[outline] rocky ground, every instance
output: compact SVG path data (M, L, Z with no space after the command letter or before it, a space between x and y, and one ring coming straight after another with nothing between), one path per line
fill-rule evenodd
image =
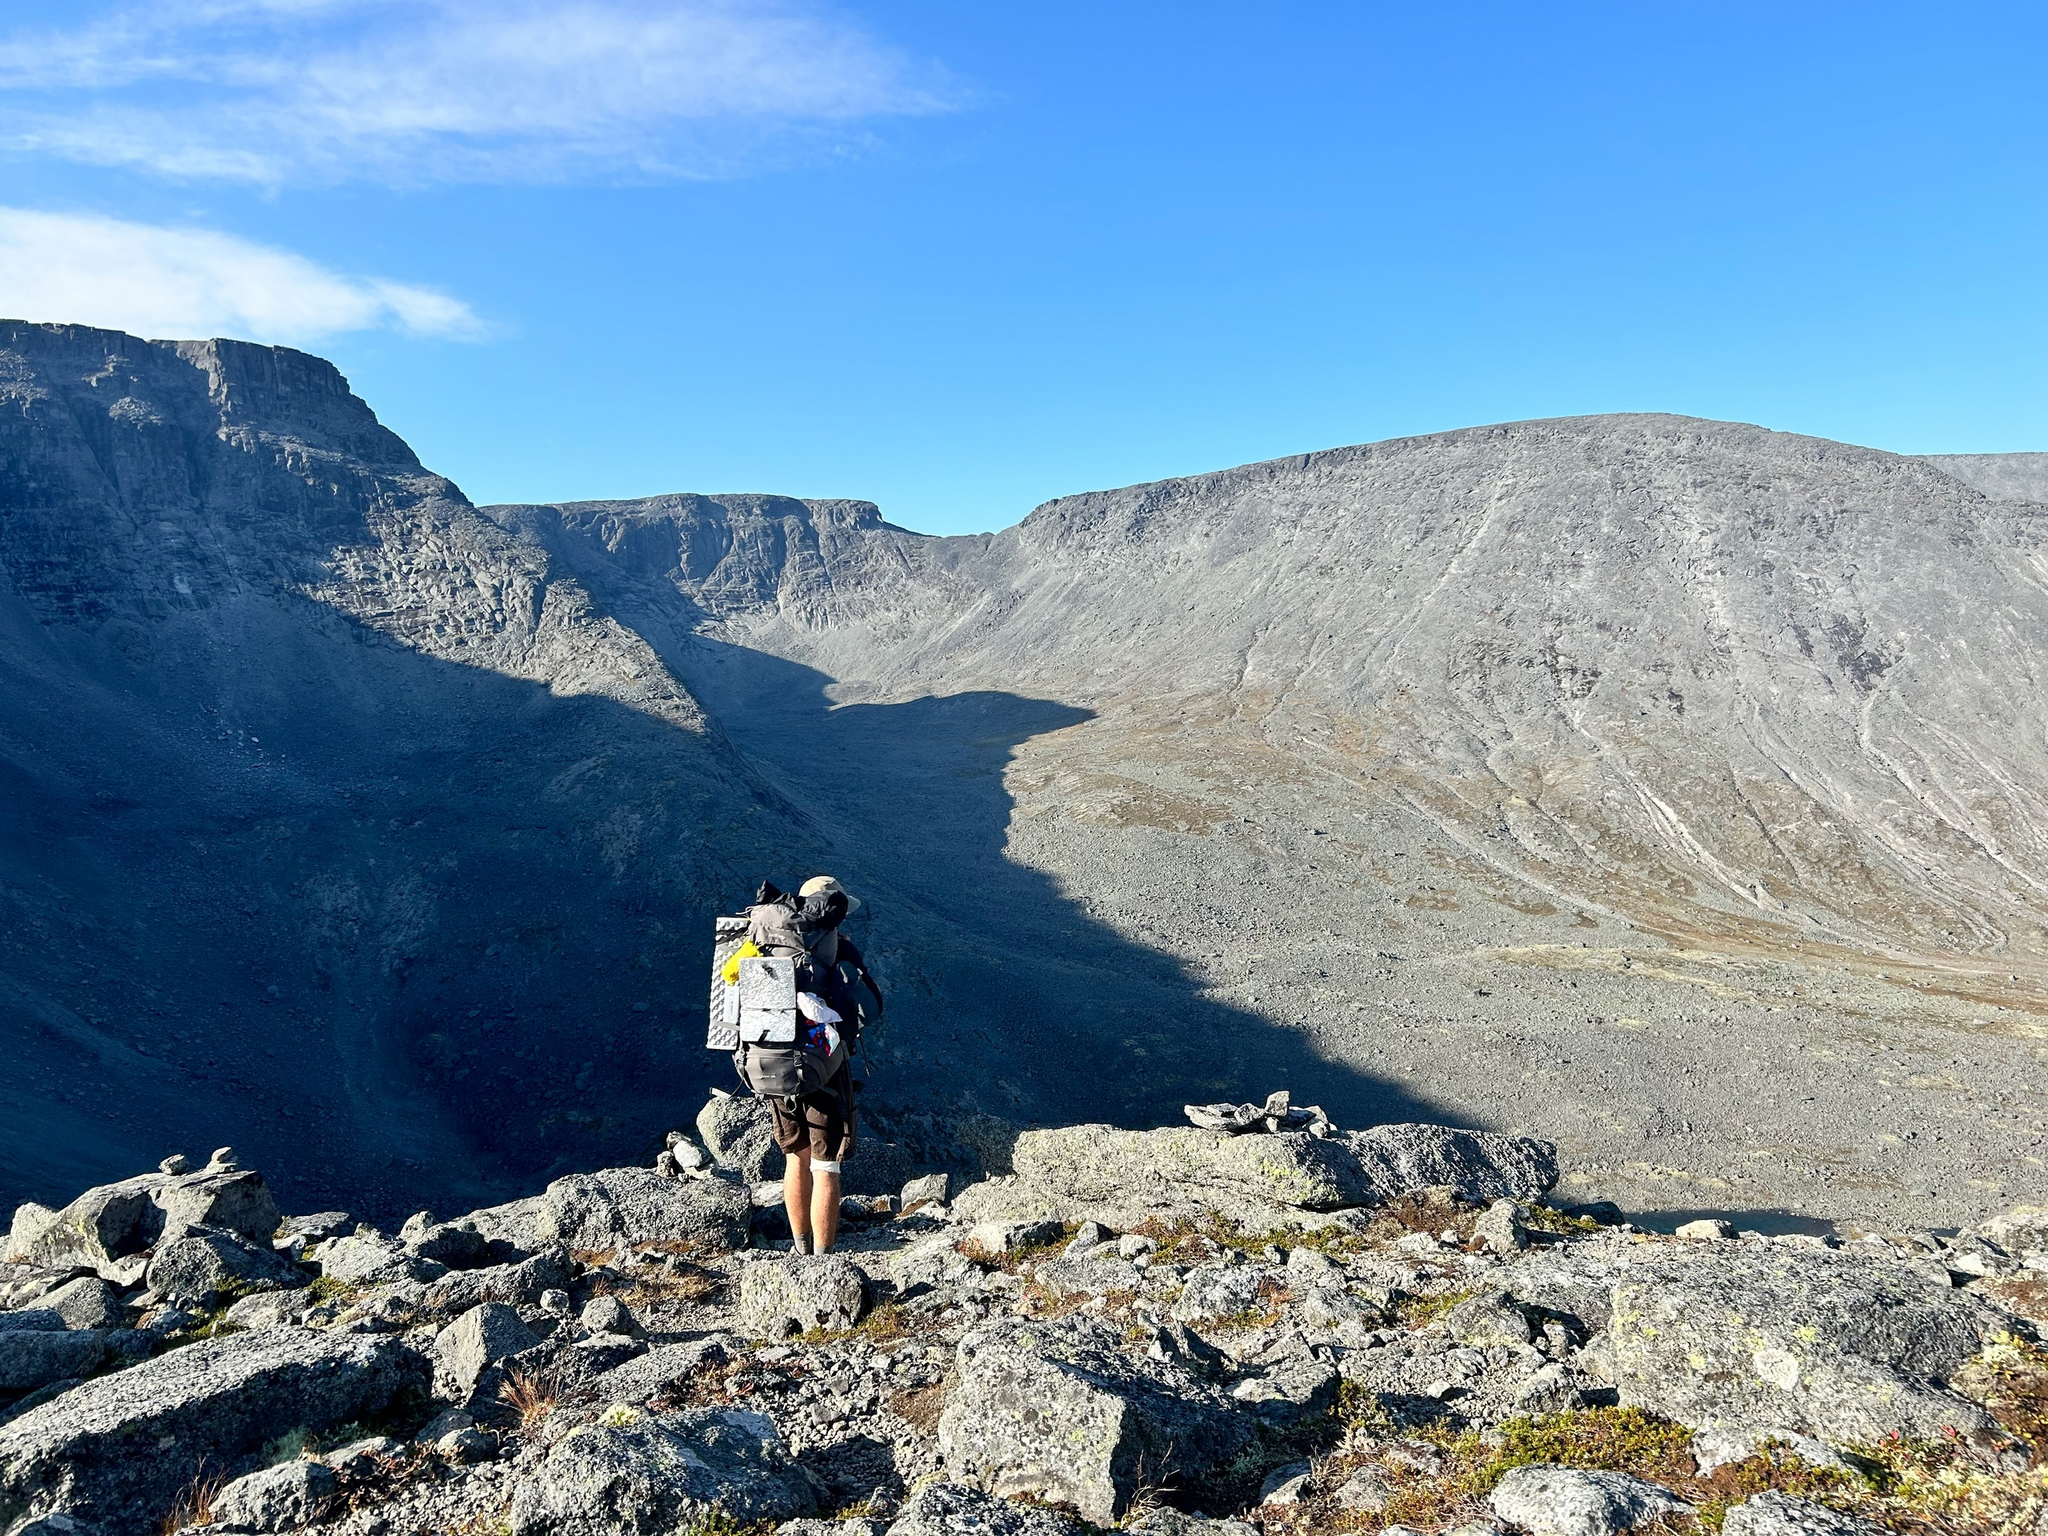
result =
M2037 1531L2048 1506L2048 1212L2022 1208L1966 1232L1771 1237L1707 1219L1666 1235L1636 1230L1609 1207L1559 1208L1557 1150L1548 1142L1413 1123L1350 1132L1280 1094L1262 1104L1191 1106L1186 1124L1139 1132L1092 1124L1024 1133L989 1157L1006 1171L970 1184L933 1173L886 1197L849 1198L839 1253L791 1256L759 1107L718 1095L655 1164L565 1176L532 1196L444 1221L422 1211L388 1235L337 1211L288 1217L230 1150L14 1214L0 1285L0 1531L23 1536L205 1531L834 1536L1283 1536L1307 1530L1582 1536L1719 1529L1740 1536Z

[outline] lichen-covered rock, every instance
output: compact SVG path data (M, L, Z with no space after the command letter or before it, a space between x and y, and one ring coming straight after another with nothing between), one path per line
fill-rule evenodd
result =
M1011 1158L1019 1178L1093 1213L1113 1227L1137 1226L1145 1214L1201 1208L1227 1212L1240 1205L1320 1212L1372 1203L1373 1192L1343 1143L1306 1134L1230 1136L1184 1126L1132 1132L1105 1125L1082 1125L1024 1132L1018 1137Z
M1989 1426L1984 1410L1945 1389L1948 1381L2009 1319L1984 1299L1888 1255L1771 1245L1757 1248L1706 1247L1636 1264L1615 1286L1605 1346L1622 1399L1696 1428L1725 1427L1793 1432L1834 1444L1872 1443L1895 1431L1914 1438Z
M295 1428L315 1432L381 1414L403 1400L425 1396L430 1381L427 1361L395 1338L277 1329L202 1340L108 1376L88 1380L0 1428L0 1500L39 1511L59 1507L114 1530L152 1529L202 1461L229 1474L250 1469L256 1449Z
M815 1329L839 1330L854 1327L866 1312L871 1291L864 1272L848 1258L840 1255L791 1255L749 1263L741 1270L739 1314L742 1328L753 1338L777 1339Z
M1489 1203L1500 1198L1531 1201L1554 1187L1559 1175L1555 1145L1535 1138L1479 1132L1426 1123L1381 1124L1366 1131L1346 1133L1341 1140L1356 1158L1372 1193L1369 1203L1380 1203L1424 1188L1447 1187L1465 1202Z
M1764 1492L1728 1510L1722 1528L1723 1536L1882 1536L1882 1528L1870 1521L1836 1511L1818 1504L1773 1490Z
M153 1173L88 1190L51 1218L30 1217L31 1236L21 1246L23 1259L42 1265L90 1267L109 1277L116 1264L201 1227L230 1232L249 1241L267 1246L282 1217L259 1172L211 1166L190 1174Z
M312 1292L304 1287L258 1293L240 1298L230 1305L223 1320L234 1327L251 1330L272 1327L298 1325L316 1305Z
M1215 1263L1198 1266L1190 1271L1172 1308L1172 1317L1183 1322L1202 1322L1251 1312L1259 1303L1265 1272L1255 1266Z
M939 1421L938 1444L949 1476L1000 1496L1032 1495L1071 1507L1096 1524L1110 1525L1127 1509L1145 1482L1176 1476L1184 1486L1200 1482L1239 1455L1257 1436L1256 1421L1175 1359L1138 1358L1125 1349L1122 1333L1078 1313L1047 1324L1007 1317L964 1339L958 1350L958 1382Z
M57 1313L65 1327L75 1329L105 1329L124 1326L128 1320L128 1310L112 1287L96 1276L80 1276L50 1292L40 1300L39 1305Z
M1495 1513L1504 1520L1527 1529L1534 1536L1613 1536L1649 1525L1667 1516L1689 1515L1693 1508L1668 1491L1623 1473L1528 1464L1510 1469L1496 1486L1490 1499Z
M321 1243L306 1251L306 1260L319 1266L322 1278L353 1286L376 1286L406 1281L431 1282L446 1272L438 1262L407 1252L403 1244L361 1224L352 1233Z
M547 1291L568 1287L574 1275L569 1254L557 1245L551 1245L515 1264L498 1265L480 1269L454 1271L429 1284L420 1302L422 1313L435 1317L453 1317L489 1300L524 1307L538 1304Z
M454 1402L466 1402L490 1366L539 1342L512 1307L499 1303L484 1303L474 1308L436 1334L431 1350L436 1391Z
M230 1531L264 1533L295 1531L322 1518L336 1490L336 1479L333 1471L321 1463L303 1459L284 1463L243 1476L224 1486L212 1502L213 1523Z
M225 1295L253 1289L284 1289L304 1285L305 1275L266 1245L258 1245L228 1231L196 1228L155 1248L145 1273L146 1283L160 1300L185 1309L204 1312L213 1309Z
M767 1416L725 1408L658 1416L617 1405L594 1422L571 1430L515 1488L510 1509L511 1536L664 1536L715 1506L742 1523L787 1520L812 1513L819 1503L819 1486L794 1462Z
M97 1330L70 1330L59 1327L52 1329L23 1329L0 1332L0 1393L28 1392L67 1378L86 1376L99 1367L106 1355L105 1335Z
M1079 1536L1080 1523L1056 1510L996 1498L976 1488L954 1483L939 1483L923 1488L903 1505L886 1536L993 1536Z
M569 1176L548 1185L535 1219L535 1234L541 1242L558 1242L571 1249L605 1249L645 1242L675 1242L722 1250L738 1249L747 1243L752 1206L745 1187L723 1179L670 1179L645 1168L622 1168Z
M782 1155L774 1140L772 1119L766 1103L750 1095L713 1095L699 1112L695 1124L712 1161L719 1167L735 1173L749 1185L780 1175Z

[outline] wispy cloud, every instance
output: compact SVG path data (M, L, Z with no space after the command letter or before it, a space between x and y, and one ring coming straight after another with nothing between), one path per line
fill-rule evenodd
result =
M153 337L203 338L225 335L268 342L309 343L341 332L385 328L421 335L461 338L479 337L485 329L466 303L432 289L338 273L293 253L205 229L151 226L98 216L0 208L0 315L20 319L86 323Z
M161 0L117 7L71 28L0 37L0 143L25 151L191 179L231 179L267 185L364 179L389 183L556 180L582 176L668 177L718 175L798 143L842 142L862 119L938 111L949 105L945 81L850 23L801 0Z

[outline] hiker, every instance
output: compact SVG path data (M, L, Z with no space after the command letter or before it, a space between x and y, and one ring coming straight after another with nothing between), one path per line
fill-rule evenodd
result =
M784 1200L796 1253L829 1253L836 1240L840 1211L842 1166L854 1154L857 1118L850 1061L866 1011L854 988L864 984L879 1016L883 997L855 944L840 930L844 918L862 905L833 877L820 875L805 882L794 897L763 881L748 914L748 942L763 956L789 956L798 962L798 1043L784 1052L743 1048L739 1059L742 1078L771 1108L776 1144L785 1153ZM804 1092L779 1091L819 1080ZM779 1056L793 1057L790 1072Z

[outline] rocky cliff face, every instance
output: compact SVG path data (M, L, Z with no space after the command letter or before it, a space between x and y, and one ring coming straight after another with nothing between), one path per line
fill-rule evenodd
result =
M373 1192L395 1175L455 1190L616 1148L636 1152L677 1080L702 1082L703 1060L675 1031L677 997L694 997L709 911L765 857L755 826L768 794L652 652L534 546L507 535L418 462L322 360L234 343L151 343L84 328L8 325L0 330L0 766L8 786L0 826L0 1028L11 1062L0 1089L0 1188L23 1197L135 1159L175 1130L259 1148L297 1199L350 1183Z

